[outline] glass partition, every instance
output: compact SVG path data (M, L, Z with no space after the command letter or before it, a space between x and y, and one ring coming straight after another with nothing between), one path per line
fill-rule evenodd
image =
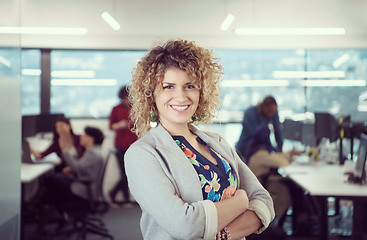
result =
M367 78L367 50L363 49L330 49L324 50L320 50L308 50L308 58L307 67L309 71L323 71L325 75L318 78L309 78L305 81L307 90L307 94L308 110L312 112L327 112L337 116L351 115L352 121L367 121L367 88L366 84Z
M0 162L0 239L15 240L20 239L20 214L21 190L20 183L21 149L20 145L21 141L20 136L21 128L20 120L21 116L20 109L20 38L18 34L0 34L0 97L1 95L0 108L1 112L0 117L0 154L1 152ZM8 26L18 26L19 22L19 1L10 1L0 0L0 15L3 19L2 24Z
M282 116L304 112L305 98L303 89L300 85L300 79L289 79L276 73L287 71L303 71L305 59L303 50L216 50L215 55L221 59L220 61L224 68L225 73L223 81L221 85L221 95L223 102L223 108L218 119L220 122L241 122L243 115L243 111L250 106L258 103L267 95L273 95L277 100L279 107L281 117Z

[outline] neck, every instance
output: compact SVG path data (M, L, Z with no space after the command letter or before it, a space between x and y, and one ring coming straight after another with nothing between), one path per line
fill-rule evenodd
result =
M182 136L186 138L188 138L193 135L189 128L189 124L183 124L185 125L173 126L162 126L168 131L171 136Z

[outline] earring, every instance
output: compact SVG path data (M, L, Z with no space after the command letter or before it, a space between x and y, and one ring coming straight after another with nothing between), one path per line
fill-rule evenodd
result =
M202 113L198 119L194 114L191 119L193 120L191 121L200 121L205 117L205 113Z
M153 128L157 127L158 123L157 121L158 119L158 115L155 115L154 111L152 110L149 111L150 118L151 116L150 123L151 128Z

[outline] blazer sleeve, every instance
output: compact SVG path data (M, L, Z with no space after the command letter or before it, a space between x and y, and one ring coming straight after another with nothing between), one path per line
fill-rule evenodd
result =
M134 143L127 151L125 155L125 165L130 191L142 209L144 214L148 214L150 219L160 226L170 235L176 239L214 239L217 232L217 213L216 208L213 202L207 200L190 203L184 201L180 198L175 186L174 179L164 161L164 157L159 154L154 147ZM144 226L144 228L149 228L149 226Z

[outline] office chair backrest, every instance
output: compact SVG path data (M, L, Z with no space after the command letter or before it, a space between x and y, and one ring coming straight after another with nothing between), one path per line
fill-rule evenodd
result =
M99 203L95 204L95 211L101 213L102 213L108 210L109 206L108 200L103 190L104 179L106 174L107 166L112 156L115 156L116 152L115 149L111 149L108 153L106 157L102 166L102 168L99 174L97 185L98 202Z

